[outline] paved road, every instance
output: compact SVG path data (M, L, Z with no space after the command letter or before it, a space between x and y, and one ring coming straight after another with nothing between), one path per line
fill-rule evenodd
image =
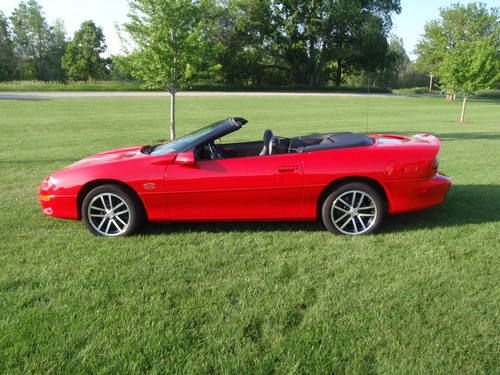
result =
M169 92L0 92L0 99L23 99L28 100L32 99L55 98L74 98L97 97L165 97L169 96ZM278 96L304 96L349 97L364 96L369 95L364 93L320 93L298 92L201 92L191 91L189 92L180 92L176 95L183 97L213 97L236 96L251 96L255 97ZM392 94L370 94L370 96L377 97L395 96Z

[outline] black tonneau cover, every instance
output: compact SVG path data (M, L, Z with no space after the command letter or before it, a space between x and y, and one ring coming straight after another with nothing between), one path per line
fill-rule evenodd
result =
M347 132L342 133L337 133L317 135L306 137L300 137L299 141L303 142L303 146L298 148L298 152L304 152L325 150L360 147L372 145L375 141L366 135ZM314 144L309 144L308 140L313 141L314 138ZM318 144L318 138L322 139Z

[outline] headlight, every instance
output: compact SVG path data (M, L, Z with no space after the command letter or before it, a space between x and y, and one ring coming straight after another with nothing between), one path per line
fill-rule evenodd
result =
M57 180L57 179L51 176L49 176L47 180L49 188L50 187L56 185L58 181Z
M56 185L58 181L57 180L57 179L51 176L49 176L42 182L41 187L42 190L47 190Z

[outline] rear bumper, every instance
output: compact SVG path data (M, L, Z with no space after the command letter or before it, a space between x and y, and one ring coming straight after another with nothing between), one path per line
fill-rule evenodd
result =
M407 181L400 181L388 183L387 187L390 198L389 213L398 213L414 211L427 208L441 204L444 200L451 186L451 182L450 178L443 174L438 173L432 177L427 179Z
M48 216L75 220L79 220L79 216L77 206L77 196L55 195L50 194L41 190L40 189L39 196L39 202L43 212Z

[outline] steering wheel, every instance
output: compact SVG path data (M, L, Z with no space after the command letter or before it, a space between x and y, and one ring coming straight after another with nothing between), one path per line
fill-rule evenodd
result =
M210 142L207 144L208 150L209 150L211 159L214 160L222 159L222 154L216 144L212 142Z

